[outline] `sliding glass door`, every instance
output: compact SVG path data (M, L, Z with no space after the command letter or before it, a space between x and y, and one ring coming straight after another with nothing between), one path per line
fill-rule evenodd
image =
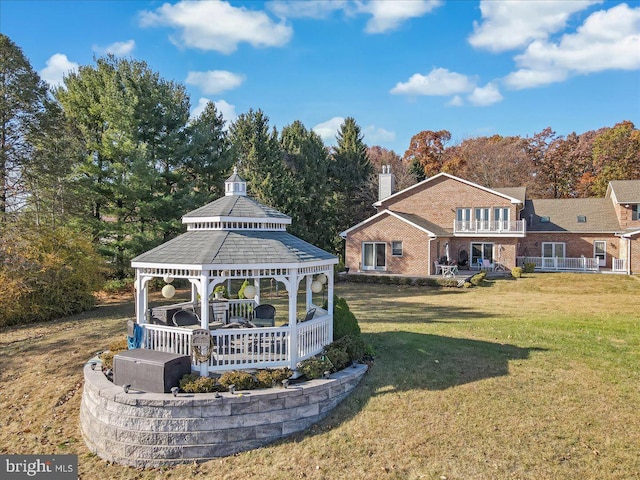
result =
M374 242L364 242L363 247L362 270L386 270L386 243Z

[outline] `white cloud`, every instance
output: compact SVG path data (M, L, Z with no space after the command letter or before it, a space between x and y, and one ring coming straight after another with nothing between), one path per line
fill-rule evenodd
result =
M213 50L226 54L234 52L238 47L238 43L245 42L255 47L275 47L284 45L290 40L294 30L283 22L275 23L264 12L251 10L244 7L233 7L227 2L217 0L202 2L181 1L175 4L166 3L154 11L145 11L141 13L141 25L145 27L158 26L169 26L179 30L179 38L170 37L176 45L208 51Z
M266 3L267 8L275 14L284 18L306 18L323 19L328 17L336 11L341 11L348 16L363 14L371 16L364 30L369 33L382 33L396 29L404 22L412 18L420 17L430 12L442 4L442 0L397 0L383 1L377 0L365 1L359 0L355 1L337 0L277 0Z
M476 87L471 94L467 96L467 100L474 106L487 106L502 101L503 97L500 92L497 86L493 83L489 83L483 87Z
M464 101L462 97L459 95L454 95L451 99L446 105L458 107L464 105Z
M412 75L408 81L404 83L400 82L389 92L393 94L414 95L443 96L452 95L471 91L476 85L465 75L449 71L443 68L434 68L428 75L416 74Z
M324 0L308 0L304 1L296 0L291 1L281 0L266 2L266 7L275 14L281 17L288 18L307 18L322 19L327 17L336 11L348 9L350 3L345 0L334 0L330 1Z
M482 23L474 22L474 32L468 39L470 44L476 48L481 48L496 52L524 47L534 40L546 40L550 34L563 30L566 26L567 21L572 14L581 11L594 4L601 3L603 0L542 1L538 0L503 1L482 0L480 6L482 17Z
M534 88L566 80L568 78L568 74L566 70L545 70L521 69L507 75L504 79L504 83L508 88L519 90L529 88Z
M197 86L204 93L210 95L216 94L239 87L245 79L245 76L222 70L211 70L213 71L199 72L193 71L189 72L185 81L188 84Z
M94 45L93 50L98 53L112 54L116 56L121 57L129 55L134 50L135 46L135 40L129 40L122 42L115 42L111 44L106 47L101 47Z
M388 142L393 141L397 138L395 132L389 131L379 127L375 127L373 124L369 126L365 127L363 131L365 140L368 143L373 143Z
M367 23L365 31L369 33L382 33L396 29L405 21L412 18L420 17L430 12L443 3L439 0L409 0L377 1L372 1L359 3L359 11L371 14L372 18Z
M336 137L339 130L345 119L342 117L334 117L329 120L318 124L312 128L317 134L321 137L325 144L332 145L336 143Z
M632 8L625 4L620 4L608 10L601 10L590 15L574 34L564 34L558 43L536 41L530 44L524 53L515 57L516 62L520 69L504 78L505 84L511 88L518 89L530 88L565 80L571 75L584 74L613 69L624 70L640 70L640 7Z
M49 58L46 62L46 67L39 72L40 77L53 87L61 86L63 83L63 77L71 72L75 72L79 69L79 64L69 61L66 55L60 53L56 53Z

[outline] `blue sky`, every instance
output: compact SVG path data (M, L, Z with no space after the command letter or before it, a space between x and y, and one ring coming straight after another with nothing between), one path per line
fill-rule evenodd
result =
M264 110L278 130L298 119L318 132L329 146L335 143L336 129L345 117L354 117L364 132L367 145L379 145L403 154L412 136L423 130L450 130L453 144L470 137L498 134L530 136L549 126L559 134L578 133L629 120L640 126L640 1L474 1L470 0L320 1L170 1L112 1L0 0L0 30L22 48L35 70L51 84L60 84L63 74L108 52L145 61L163 77L185 84L190 95L192 113L197 114L208 100L214 101L228 122L251 108Z

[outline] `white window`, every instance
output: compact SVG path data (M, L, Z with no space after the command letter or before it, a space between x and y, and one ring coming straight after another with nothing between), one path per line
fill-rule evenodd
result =
M557 257L564 258L565 256L566 248L565 243L557 242L542 242L542 257L548 258L552 258Z
M631 206L632 210L632 220L635 221L640 220L640 204L636 204Z
M362 270L386 270L386 243L376 242L363 242L363 247Z
M401 241L392 241L392 256L403 256L403 242Z
M457 222L457 230L471 230L471 208L457 208L456 218Z
M490 208L475 208L475 219L477 223L478 229L483 230L487 230L489 225L489 216Z
M494 208L494 220L497 226L498 230L509 230L509 207L500 207L498 208Z

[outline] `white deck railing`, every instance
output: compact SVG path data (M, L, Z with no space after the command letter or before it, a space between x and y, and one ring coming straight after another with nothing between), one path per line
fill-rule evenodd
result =
M272 368L290 366L292 360L297 362L322 352L324 346L331 343L329 323L332 317L322 311L322 315L311 320L297 324L298 345L296 359L291 358L290 327L281 327L220 329L210 330L214 345L208 368L210 373L231 370L253 368ZM145 331L143 346L144 348L191 356L191 343L192 329L152 324L146 324L142 326ZM195 369L199 364L193 363Z
M599 260L595 258L580 257L576 258L562 257L517 257L517 265L522 266L526 263L533 263L535 266L535 270L544 271L599 271Z
M454 234L462 234L466 235L473 234L483 234L508 235L524 235L526 231L526 222L523 220L519 220L515 221L454 221Z
M620 259L614 258L612 264L612 270L616 272L626 272L626 264L625 259Z

